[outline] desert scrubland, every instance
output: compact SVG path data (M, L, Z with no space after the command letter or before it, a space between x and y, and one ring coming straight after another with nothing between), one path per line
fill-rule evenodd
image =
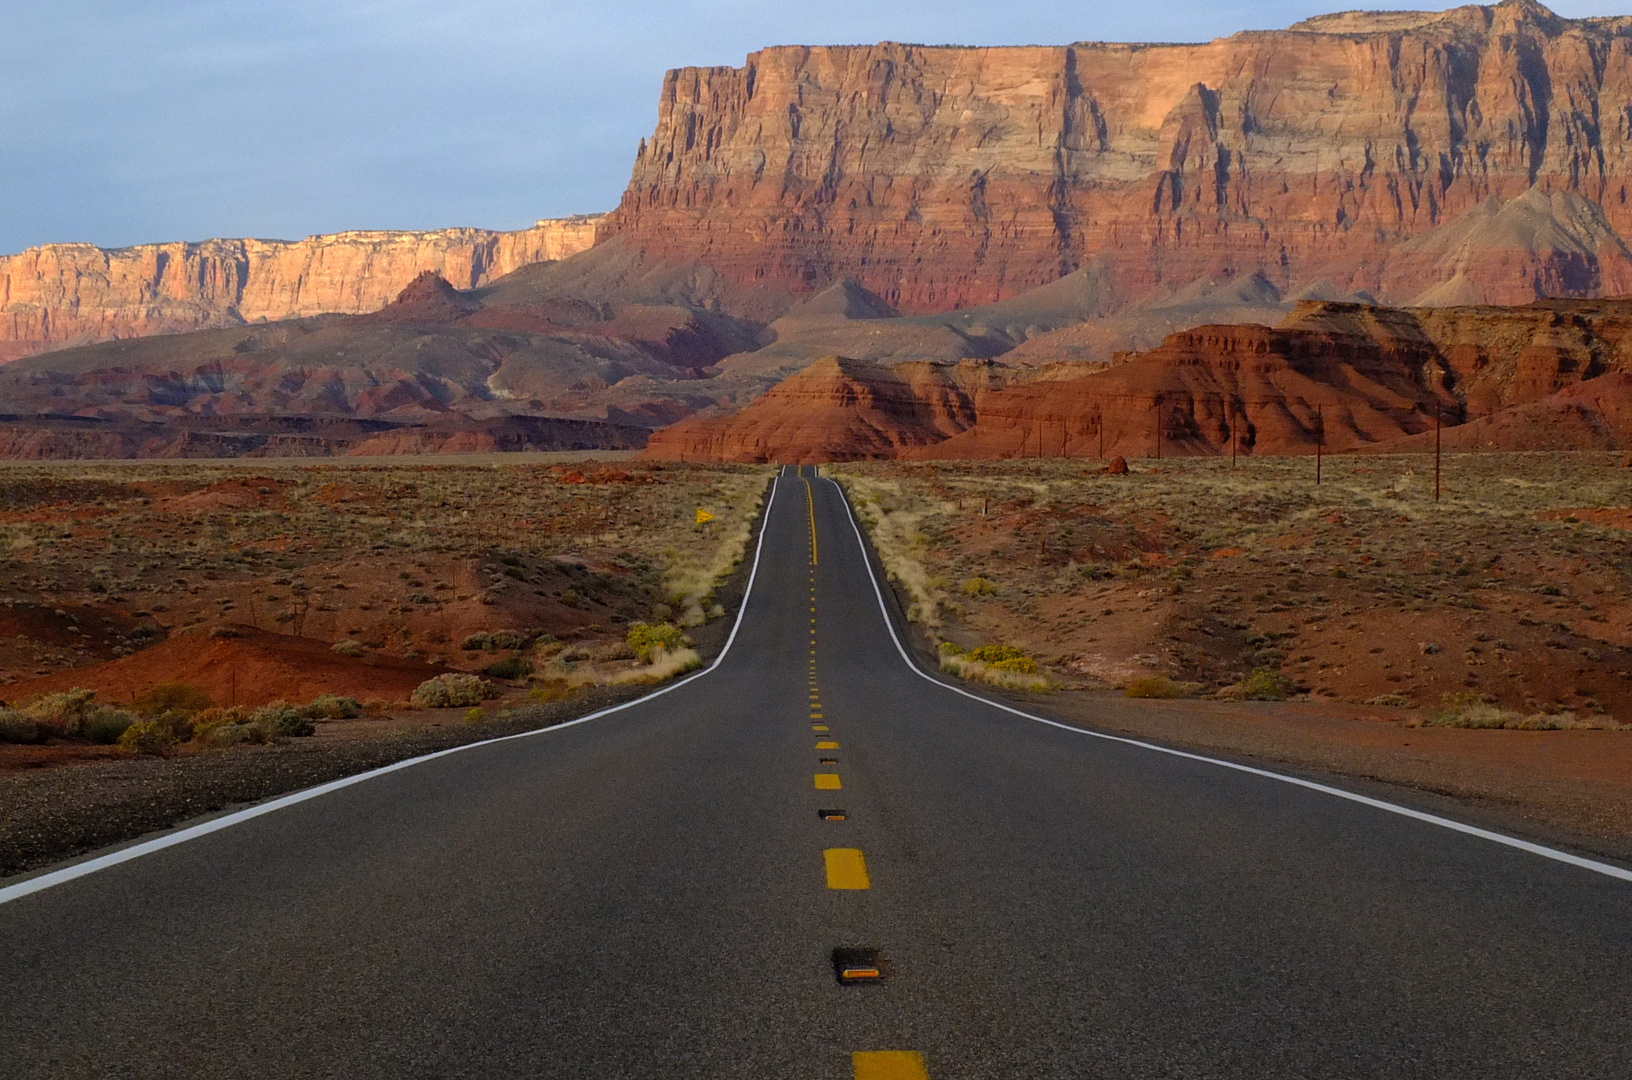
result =
M547 724L630 694L696 666L722 635L732 582L763 498L769 470L734 466L644 466L601 455L393 458L377 463L220 462L15 465L0 471L0 699L0 872L245 798L259 797L439 746ZM696 524L698 508L715 520Z
M1632 472L1621 453L1447 455L1439 501L1434 500L1433 456L1347 456L1322 460L1318 487L1313 458L1139 460L1122 476L1081 460L846 464L825 470L848 489L926 651L947 673L1020 695L1037 709L1167 742L1406 784L1521 814L1535 825L1632 851L1632 564L1627 554L1632 515Z

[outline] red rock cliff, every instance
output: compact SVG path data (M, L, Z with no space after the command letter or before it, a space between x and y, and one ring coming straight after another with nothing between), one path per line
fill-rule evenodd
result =
M704 262L743 282L771 280L808 288L848 275L907 310L947 309L1007 297L1103 257L1123 297L1217 273L1262 271L1283 289L1324 281L1403 303L1519 303L1541 296L1632 292L1632 258L1620 237L1632 235L1632 18L1567 20L1528 0L1435 13L1348 13L1312 19L1281 32L1246 32L1205 44L971 48L905 45L770 48L750 55L744 67L685 68L667 74L655 134L641 144L628 190L601 232L625 236L663 260Z
M87 244L50 244L0 259L0 362L65 345L327 313L359 313L380 309L421 272L435 271L460 288L471 289L528 264L570 256L592 245L597 217L542 220L532 228L505 233L471 228L419 232L350 232L290 241L235 239L166 243L107 250Z

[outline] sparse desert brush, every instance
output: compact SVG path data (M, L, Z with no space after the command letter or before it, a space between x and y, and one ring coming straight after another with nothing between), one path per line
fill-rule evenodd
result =
M329 693L319 695L301 711L310 718L334 720L355 718L361 714L362 706L355 698Z
M685 635L680 628L668 623L651 624L635 623L630 626L626 634L625 641L635 656L643 662L650 663L656 651L674 652L683 646Z
M247 718L248 723L265 731L270 741L283 737L305 737L315 733L315 726L302 709L282 701L275 701L251 710Z
M24 705L17 711L36 722L43 737L78 737L81 733L81 725L93 707L94 691L78 687L65 691L44 695Z
M965 578L961 585L961 590L964 595L972 598L993 595L997 592L994 582L981 576Z
M363 646L358 640L348 638L335 643L331 647L332 651L343 656L352 657L357 657L363 654Z
M701 656L692 649L681 647L671 652L659 647L652 652L650 663L643 667L615 673L609 681L615 684L640 683L656 683L697 669L702 666Z
M1165 675L1154 675L1131 680L1124 688L1124 696L1128 698L1175 699L1191 696L1200 689L1198 684L1177 682Z
M1005 688L1032 691L1042 691L1050 688L1051 682L1037 670L1036 661L1015 647L1003 645L988 645L964 652L956 651L956 647L947 648L948 643L942 643L940 664L941 670L967 680L980 681Z
M450 673L437 676L422 683L414 690L412 697L414 704L423 708L440 708L474 706L491 697L496 696L496 692L490 683L478 676L459 673Z
M82 732L85 738L93 744L104 745L115 745L137 718L129 713L118 709L104 706L92 710L82 723Z
M175 711L169 711L130 724L118 739L117 745L141 754L165 755L194 738L195 730L190 715Z
M1293 683L1278 670L1261 666L1238 683L1226 687L1218 693L1220 697L1229 700L1277 701L1286 699L1293 691Z
M482 669L482 673L491 678L509 680L524 679L531 672L531 665L525 658L518 656L512 656L497 661Z
M29 744L39 741L40 737L39 723L32 718L8 708L0 708L0 743Z

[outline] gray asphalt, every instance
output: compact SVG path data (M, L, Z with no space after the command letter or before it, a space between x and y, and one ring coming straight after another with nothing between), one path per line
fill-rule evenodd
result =
M889 638L838 490L824 479L811 484L818 537L817 672L824 717L840 750L817 752L807 707L810 529L804 480L783 474L765 528L763 558L737 641L717 670L654 701L568 729L463 752L376 778L0 906L0 1075L8 1077L851 1077L851 1051L920 1050L932 1077L1624 1077L1632 1074L1632 884L1312 791L1040 725L940 689L909 672ZM884 985L838 986L830 956L837 946L880 948L888 977ZM861 848L872 888L827 889L822 851ZM840 792L814 790L819 755L839 757ZM843 823L817 817L829 805L849 812Z

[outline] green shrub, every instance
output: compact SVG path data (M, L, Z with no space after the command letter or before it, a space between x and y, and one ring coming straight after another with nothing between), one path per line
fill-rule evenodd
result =
M1018 648L1006 645L985 645L970 651L964 656L967 660L981 664L992 670L1011 672L1019 674L1035 674L1038 669L1034 660Z
M685 636L681 629L669 623L656 624L636 623L631 625L626 635L626 644L642 662L651 663L657 651L672 653L684 646Z
M476 724L480 723L486 719L486 714L483 708L477 706L469 709L464 716L464 722L467 724Z
M152 717L166 712L195 713L212 707L214 703L210 694L199 686L179 682L164 682L155 685L137 697L133 708L142 716Z
M0 743L12 743L16 744L33 743L40 740L39 724L32 718L10 709L0 708Z
M479 676L460 673L448 673L425 681L416 688L412 695L413 704L426 708L441 708L479 705L485 699L496 695L492 686Z
M1157 675L1136 679L1128 683L1124 689L1124 697L1131 698L1170 699L1186 697L1189 691L1185 686L1163 675Z
M135 717L121 710L104 707L96 710L84 721L82 728L84 735L93 743L101 745L116 745L125 732L135 721Z
M980 576L976 576L964 580L961 584L961 590L966 596L973 597L990 596L995 594L996 590L995 584L990 580Z
M41 738L78 736L84 719L95 695L94 691L81 688L73 688L69 690L43 696L23 706L18 711L38 724Z
M268 742L282 737L305 737L315 733L315 726L302 710L282 701L275 701L254 709L249 714L247 720L250 725L260 728L266 734Z
M1226 689L1223 696L1236 700L1283 700L1294 690L1291 681L1277 670L1261 666L1240 682Z
M530 672L531 666L526 660L518 656L513 656L496 662L483 669L483 674L492 678L511 680L523 678Z
M139 753L161 755L167 754L181 743L191 740L194 735L194 727L190 715L177 711L167 711L149 719L131 723L117 740L118 745Z
M354 718L361 714L361 705L355 698L329 693L318 696L301 711L306 717L313 719L328 719L333 720Z

